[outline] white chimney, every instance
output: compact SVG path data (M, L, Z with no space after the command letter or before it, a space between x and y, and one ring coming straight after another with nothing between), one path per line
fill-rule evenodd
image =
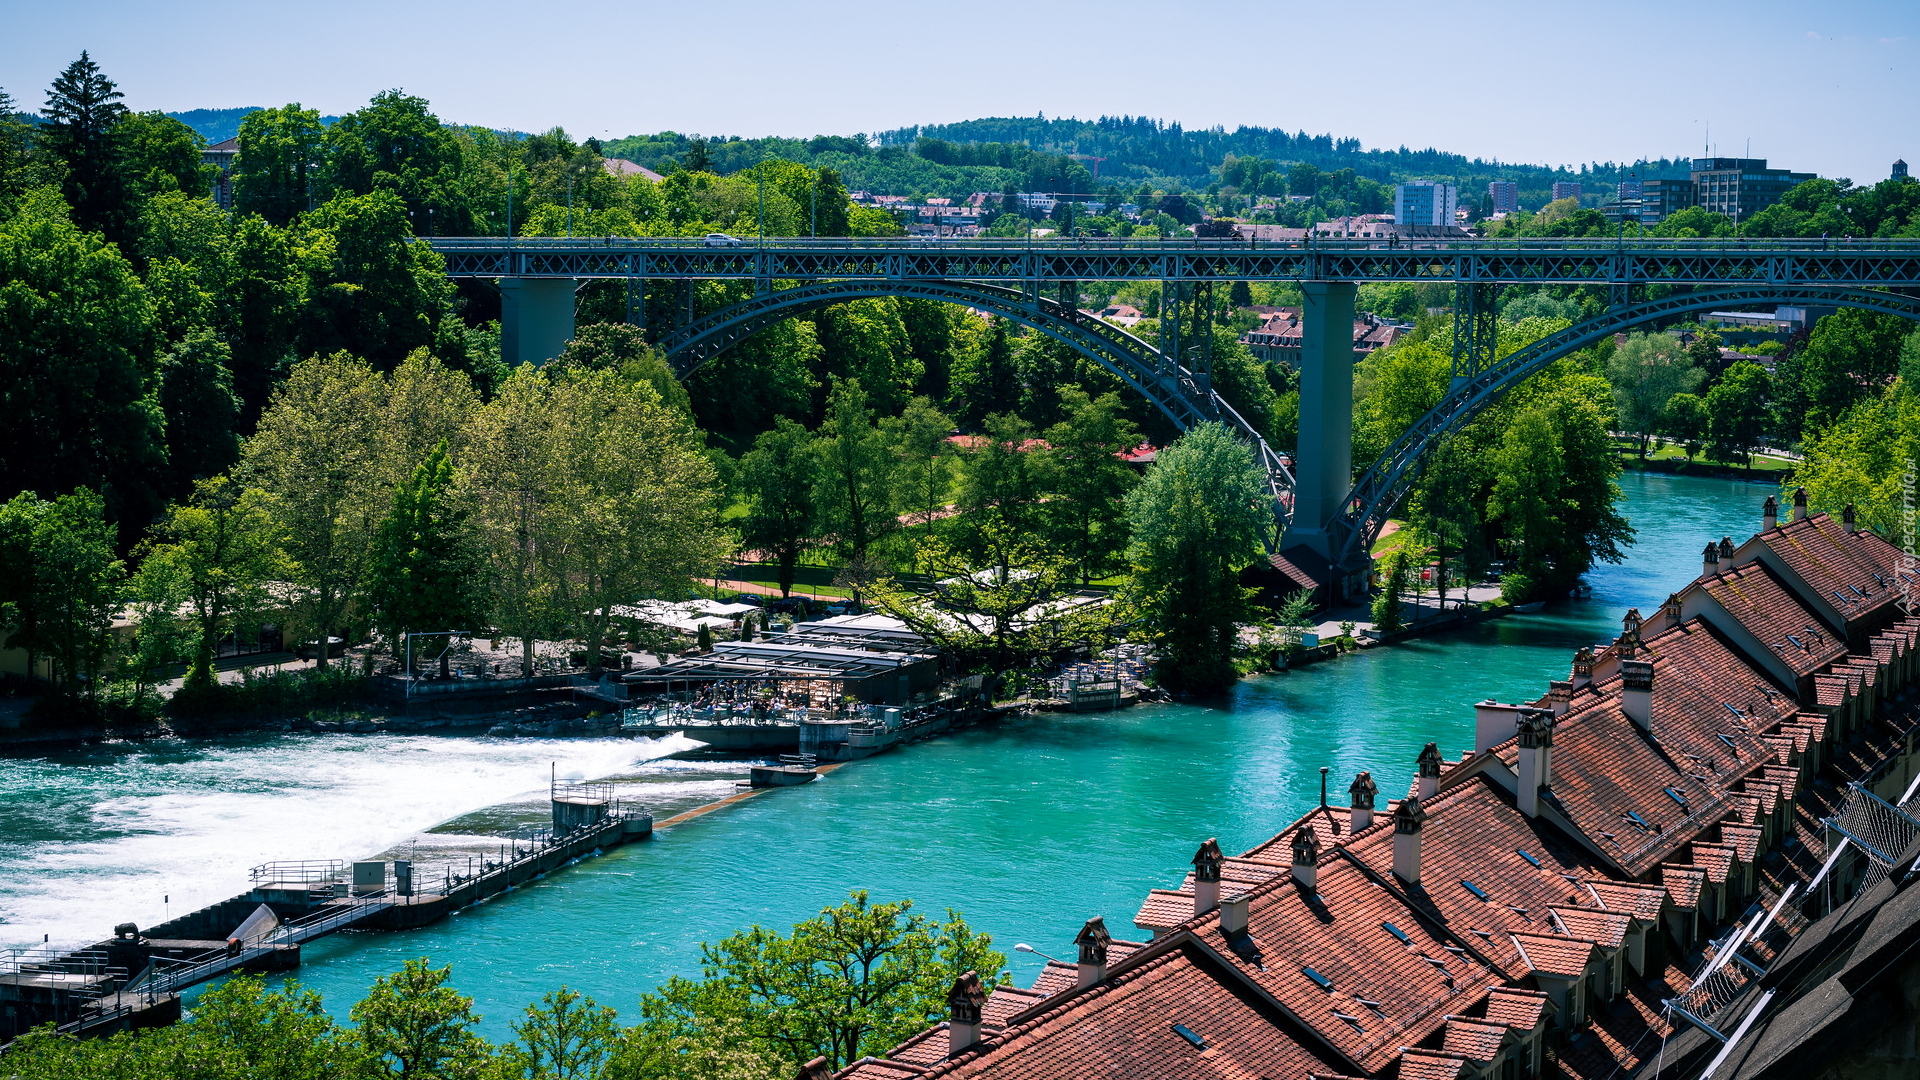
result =
M1251 895L1251 892L1240 892L1226 898L1222 902L1220 909L1220 927L1223 934L1230 937L1247 933Z
M1584 646L1574 654L1571 672L1571 684L1575 690L1592 684L1595 656L1591 648Z
M1078 987L1085 988L1100 982L1105 976L1111 937L1104 925L1103 917L1095 916L1087 921L1074 941L1079 950L1078 959Z
M1518 736L1518 778L1516 796L1518 808L1528 817L1538 817L1540 792L1551 785L1551 760L1552 733L1555 720L1554 713L1536 710L1521 721Z
M1369 772L1360 771L1350 788L1351 804L1350 833L1357 833L1371 826L1378 789Z
M1809 500L1805 487L1797 487L1793 495L1793 502L1792 521L1797 522L1805 519L1808 515L1808 508Z
M1635 724L1648 733L1652 734L1651 705L1651 692L1653 687L1654 667L1652 661L1635 659L1621 661L1622 694L1621 709Z
M1194 915L1201 915L1217 907L1219 901L1221 876L1224 857L1215 839L1211 838L1201 845L1193 859L1194 873Z
M1703 569L1701 575L1702 580L1713 577L1719 573L1719 549L1717 543L1709 541L1703 552Z
M986 997L976 973L970 970L957 979L950 991L947 1000L949 1007L949 1056L957 1055L979 1043L982 1011Z
M1847 532L1854 533L1858 531L1856 505L1850 502L1843 507L1842 517L1843 525Z
M1423 800L1431 800L1437 793L1443 761L1435 743L1430 741L1424 747L1417 760L1417 796Z
M1394 830L1393 871L1396 877L1409 884L1419 883L1421 871L1421 835L1426 815L1417 796L1399 802L1393 814Z
M1549 709L1554 717L1563 716L1569 711L1574 684L1571 680L1550 681L1547 698Z
M1512 737L1516 731L1518 714L1521 706L1501 703L1489 699L1475 704L1475 754L1480 754Z
M1763 504L1763 531L1775 529L1778 524L1778 503L1776 497L1770 494Z
M1320 847L1317 835L1311 827L1305 827L1296 832L1292 842L1292 876L1295 882L1309 890L1315 889L1317 880L1317 863Z

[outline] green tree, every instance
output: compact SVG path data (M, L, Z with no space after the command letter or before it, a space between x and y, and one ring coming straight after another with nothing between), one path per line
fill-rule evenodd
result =
M348 631L365 586L375 532L385 513L384 496L389 490L379 476L379 427L384 395L382 380L365 362L344 354L307 360L295 366L262 417L258 430L245 443L239 477L264 493L264 506L277 525L297 586L303 624L321 637ZM323 649L317 662L323 667L328 663Z
M1907 481L1920 472L1920 395L1902 378L1880 394L1854 406L1826 428L1810 436L1805 445L1805 461L1796 471L1796 481L1806 487L1814 510L1835 513L1848 504L1856 505L1857 521L1910 552L1918 539L1909 534Z
M194 644L184 685L201 690L214 684L213 666L219 641L239 628L242 618L262 611L267 603L266 585L282 571L282 558L272 520L263 509L260 493L247 491L228 477L219 476L196 483L191 499L169 508L144 551L139 575L141 592L163 596L169 584L192 614Z
M821 362L825 371L858 381L868 395L869 404L877 413L892 414L901 410L923 373L909 346L908 334L897 302L890 298L851 301L820 310L814 320L822 352Z
M378 620L399 654L405 632L471 629L479 614L480 600L474 589L476 570L469 513L453 489L453 469L443 441L419 464L411 481L395 489L391 508L376 535L370 569L372 603ZM441 654L441 677L447 677L449 657L444 649Z
M1693 393L1676 393L1671 397L1662 411L1662 434L1671 439L1683 449L1690 464L1702 448L1709 430L1709 414L1704 400Z
M815 436L816 500L823 534L847 562L863 561L874 543L897 527L893 499L893 461L884 435L875 424L861 382L855 378L835 378L830 389L826 418Z
M452 967L432 968L425 958L406 961L401 971L377 980L366 997L352 1007L350 1017L358 1027L358 1039L368 1057L371 1076L416 1080L461 1080L478 1076L487 1054L487 1045L473 1030L480 1018L472 1011L472 1000L447 985Z
M54 688L68 697L84 697L94 690L113 647L113 622L123 597L124 567L115 554L115 533L105 516L105 501L93 491L78 489L47 502L27 492L0 506L0 553L8 564L0 576L0 607L10 611L8 645L26 650L30 664L36 656L47 659Z
M1514 569L1503 580L1503 595L1509 603L1524 603L1549 590L1561 528L1556 512L1565 482L1565 458L1552 426L1551 411L1537 406L1519 414L1501 439L1493 464L1496 478L1489 504L1489 513L1504 526L1507 553L1512 557Z
M298 309L298 345L305 356L345 351L388 369L417 348L452 349L451 342L441 342L441 330L454 330L448 315L454 291L442 258L425 245L413 242L404 201L386 189L367 194L338 196L303 216L297 225L293 256L303 275L304 302Z
M413 235L471 235L472 208L458 195L468 171L462 142L432 113L427 100L391 90L376 95L367 106L342 118L326 130L325 186L328 194L341 193L364 197L379 193L394 196L400 215Z
M953 482L956 449L950 438L953 425L951 419L935 407L929 397L915 396L900 415L884 420L881 426L898 461L899 505L909 508L919 518L925 532L931 532L936 514L944 507Z
M685 592L694 578L708 575L731 551L717 523L715 466L697 445L697 436L686 416L666 407L648 385L630 383L606 371L560 377L552 398L554 465L549 474L564 571L561 599L580 615L591 669L597 673L613 607L644 597Z
M1612 386L1620 423L1625 430L1639 436L1639 456L1643 458L1650 452L1652 439L1663 430L1663 411L1674 394L1690 393L1698 387L1703 377L1689 352L1670 334L1633 333L1615 347L1606 365L1607 377Z
M1408 586L1409 570L1406 552L1403 548L1393 552L1387 559L1381 590L1372 603L1371 614L1377 630L1382 633L1398 632L1402 625L1401 612L1402 596Z
M1467 440L1451 435L1430 451L1425 470L1411 497L1412 509L1408 522L1415 541L1430 551L1435 563L1435 576L1441 610L1445 611L1450 564L1457 561L1465 574L1474 575L1484 569L1484 553L1476 542L1480 532L1480 502L1483 473Z
M812 483L815 464L811 436L797 424L782 416L771 430L762 433L740 463L738 481L749 507L741 524L743 545L773 561L783 597L790 595L800 557L816 543L817 513Z
M1066 556L1083 583L1112 572L1126 545L1124 499L1138 478L1121 456L1139 444L1140 434L1126 418L1118 395L1110 392L1094 398L1077 386L1062 389L1062 404L1067 418L1045 431L1046 447L1038 461L1041 485L1050 496L1042 508L1049 545Z
M75 222L84 230L105 232L109 239L123 239L128 224L125 189L117 127L128 113L116 84L106 78L84 50L79 58L67 66L51 85L42 112L47 127L41 137L44 147L65 165L61 192L72 209Z
M822 1055L833 1070L866 1056L881 1055L946 1012L945 993L959 976L973 970L987 987L1005 981L1005 957L951 910L943 923L912 912L912 901L872 904L865 891L853 891L849 901L796 925L788 936L756 926L702 948L701 979L674 978L643 1002L643 1010L651 1009L663 1028L696 1028L702 1022L730 1025L747 1035L747 1045L775 1056L790 1075L800 1064Z
M1562 362L1513 392L1505 409L1476 423L1487 423L1493 476L1486 517L1513 556L1519 575L1508 595L1515 603L1534 596L1563 594L1596 561L1619 562L1634 532L1616 508L1621 495L1615 480L1620 468L1609 432L1614 423L1609 388L1603 379L1580 371L1573 362Z
M1272 527L1272 509L1264 474L1254 461L1250 449L1220 424L1209 422L1195 427L1157 455L1155 463L1127 499L1133 583L1145 619L1162 652L1156 675L1168 688L1189 693L1213 693L1230 686L1237 676L1232 661L1238 626L1247 612L1238 573L1258 555Z
M1010 321L991 317L989 331L983 340L957 363L953 378L953 405L957 420L968 430L979 430L987 416L1015 412L1020 405L1021 385L1014 357L1014 338Z
M231 350L207 328L192 331L181 344L163 356L159 366L159 401L166 418L168 458L173 472L173 490L189 490L194 482L226 472L238 458L239 440L235 430L241 405L232 388Z
M533 675L535 640L561 634L572 618L562 600L561 511L556 502L559 486L552 475L560 466L552 433L560 422L550 382L529 364L512 373L489 402L474 415L468 431L468 447L460 463L460 485L474 509L474 522L480 549L479 587L488 598L493 625L522 642L522 676Z
M664 354L649 344L641 328L622 323L598 323L580 327L559 356L546 366L558 370L602 370L615 372L629 382L643 382L651 386L668 406L691 416L692 407L688 392L675 375Z
M983 545L975 542L981 530L1001 525L1023 534L1039 534L1041 493L1038 464L1038 445L1031 427L1018 415L987 416L984 433L973 448L964 454L964 472L957 504L962 513L961 527L967 539L962 545L975 555L983 553Z
M520 1041L503 1046L492 1075L503 1080L601 1080L602 1070L620 1035L615 1012L564 986L543 996L539 1004L526 1007L524 1020L513 1025Z
M1731 365L1705 398L1710 454L1715 459L1730 463L1741 462L1751 468L1751 452L1761 445L1768 424L1771 381L1763 368L1749 361L1741 361Z
M206 140L186 124L161 112L128 113L117 124L114 132L123 184L131 201L136 204L158 194L176 192L192 198L206 198L210 193L217 167L201 162ZM134 208L129 206L129 219Z
M99 490L113 519L127 523L148 521L159 503L153 484L165 471L164 420L153 391L151 303L131 267L114 246L75 227L56 193L38 188L11 219L0 223L0 390L0 415L8 419L0 433L0 493L32 490L47 493L84 486Z
M315 173L322 161L325 132L317 109L306 109L295 103L281 107L257 110L242 119L237 136L237 152L232 179L235 212L258 215L273 225L284 226L314 204Z
M785 1066L774 1052L758 1045L738 1023L683 1018L675 1023L644 1022L623 1030L606 1063L605 1080L682 1080L687 1077L698 1077L702 1080L790 1080L794 1070Z
M0 219L10 214L17 200L36 182L45 183L45 164L34 155L35 127L21 116L11 95L0 89Z
M1855 308L1844 308L1817 321L1805 345L1791 361L1783 364L1783 380L1793 381L1794 404L1804 403L1805 416L1786 418L1798 423L1798 430L1809 432L1823 428L1848 408L1873 393L1898 373L1903 338L1910 332L1911 324L1902 318Z

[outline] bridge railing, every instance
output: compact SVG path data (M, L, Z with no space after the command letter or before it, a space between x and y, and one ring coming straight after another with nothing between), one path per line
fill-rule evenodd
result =
M592 237L479 236L418 238L440 250L604 250L611 247L723 251L760 248L797 251L870 249L904 251L974 248L1004 252L1019 250L1089 252L1238 251L1426 251L1482 254L1611 251L1720 254L1732 252L1792 254L1889 252L1910 255L1920 252L1920 240L1868 238L1790 238L1692 239L1597 237L1528 239L1328 237L1277 240L1194 238L1124 239L1096 238L1033 239L982 237L901 238L848 237L739 237L738 243L714 244L702 238L602 236Z

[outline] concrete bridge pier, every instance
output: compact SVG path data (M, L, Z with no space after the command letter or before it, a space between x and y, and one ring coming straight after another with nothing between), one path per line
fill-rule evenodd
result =
M1303 546L1328 559L1337 553L1339 538L1333 535L1333 525L1340 520L1352 484L1351 441L1352 412L1353 326L1356 284L1351 282L1301 282L1303 296L1300 401L1294 514L1284 542L1288 548Z
M569 278L530 278L504 277L499 280L501 299L501 352L503 361L509 369L526 362L541 365L557 357L574 336L576 280Z

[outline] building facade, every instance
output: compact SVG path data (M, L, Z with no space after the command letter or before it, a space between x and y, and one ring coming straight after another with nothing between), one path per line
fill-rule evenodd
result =
M1401 225L1454 226L1457 206L1457 188L1453 184L1435 181L1414 181L1396 185L1394 222Z
M1767 159L1725 158L1695 158L1691 178L1695 205L1726 216L1738 223L1779 200L1790 189L1800 183L1815 178L1815 174L1767 168Z
M1490 214L1509 214L1517 212L1519 208L1518 183L1511 181L1493 181L1488 184L1488 194L1491 206Z
M1583 192L1583 185L1578 182L1563 182L1555 182L1552 186L1552 199L1557 201L1566 198L1579 199Z

